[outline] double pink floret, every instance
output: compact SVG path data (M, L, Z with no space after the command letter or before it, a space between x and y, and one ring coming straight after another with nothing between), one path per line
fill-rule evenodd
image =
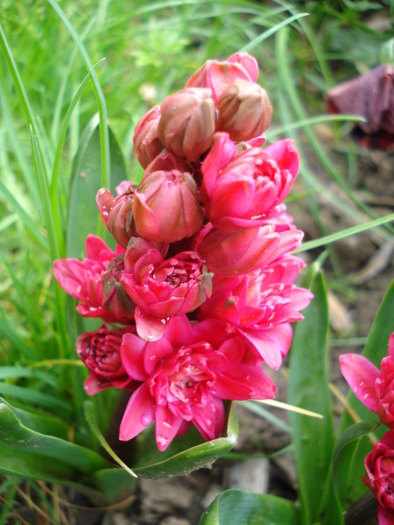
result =
M394 430L394 333L389 337L388 356L381 361L381 371L366 358L358 354L345 354L340 357L340 363L341 371L353 392L356 396L368 409L377 414L381 422L390 428Z
M54 275L63 289L79 301L77 309L84 316L101 317L105 323L100 330L79 335L76 351L90 372L84 387L90 396L110 387L132 391L131 397L120 425L120 440L130 440L155 420L157 448L164 450L193 423L206 441L217 438L222 434L225 418L224 400L264 399L275 397L276 386L263 370L262 363L276 369L289 350L292 337L291 323L302 319L300 312L311 300L310 292L293 284L304 262L287 253L301 245L303 233L295 227L283 203L298 172L299 157L293 142L286 139L262 149L265 130L270 124L272 109L267 93L257 84L258 62L246 53L237 53L224 62L209 61L188 80L185 88L148 112L137 125L134 137L134 154L145 170L140 185L125 181L117 187L115 198L107 188L99 190L96 200L104 224L118 245L115 251L94 235L87 236L85 260L63 259L55 262Z
M381 422L391 429L383 437L380 441L374 444L373 451L369 453L365 459L366 474L362 479L364 483L374 494L378 501L378 513L379 525L392 525L394 521L394 499L393 495L394 479L394 331L389 338L388 351L388 356L382 359L380 370L366 358L358 354L345 354L340 357L340 367L342 373L356 397L370 410L378 415Z

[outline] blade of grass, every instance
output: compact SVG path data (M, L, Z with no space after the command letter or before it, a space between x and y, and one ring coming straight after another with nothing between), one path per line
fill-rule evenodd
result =
M102 187L108 188L111 186L110 175L110 152L109 143L108 118L105 98L102 89L95 71L88 54L82 42L77 33L60 7L55 0L48 0L48 2L56 12L63 22L74 40L82 56L93 83L93 87L96 97L99 115L100 115L100 122L99 126L100 130L101 156L102 178Z
M16 222L18 221L18 215L15 213L11 213L13 214L10 214L0 221L0 232L4 231L5 230L10 226Z
M0 179L0 194L2 194L6 202L12 207L19 218L24 225L30 232L34 238L47 253L49 250L48 242L39 230L35 223L31 219L31 218L25 211L19 203L12 194L3 183Z
M240 50L244 52L248 52L284 27L299 19L304 17L309 16L309 13L301 13L292 16L281 22L276 25L263 33L254 39L248 44Z
M370 229L380 225L386 224L394 221L394 214L391 214L384 217L359 225L326 236L319 239L308 241L304 243L301 247L291 253L300 253L328 244Z
M282 126L275 129L266 133L267 137L270 141L275 137L282 134L286 133L292 130L323 123L325 122L340 121L365 122L365 119L357 115L323 115L314 117L303 120Z
M92 77L88 74L84 79L73 98L71 103L67 110L67 111L62 123L57 144L54 163L53 165L52 178L50 192L51 194L50 199L55 221L61 222L57 190L58 190L59 170L64 143L72 113L79 100L86 85L91 78ZM65 257L65 245L63 242L61 249L61 256ZM96 67L106 59L102 59L93 66Z
M0 319L0 334L11 344L15 359L15 351L19 352L22 355L30 359L37 359L38 355L35 349L25 343L17 334L15 330L11 329L5 319L4 320Z
M61 115L64 102L65 93L67 84L74 65L75 60L78 53L78 49L77 47L73 49L71 54L64 73L54 108L52 123L51 128L51 139L53 144L57 144L61 123ZM94 16L89 22L86 28L80 37L82 42L83 42L96 22Z
M9 138L23 178L33 201L38 211L40 211L40 201L37 183L34 173L28 160L27 160L22 148L14 126L12 118L3 90L0 85L0 96L1 108L4 122L7 127Z
M254 413L265 419L279 428L288 433L290 433L290 428L288 424L287 424L276 416L260 405L256 404L251 401L245 401L241 403L239 402L237 403Z
M301 167L300 176L304 182L316 192L324 196L324 199L354 221L365 222L367 216L357 208L349 206L349 202L330 191L327 187L313 172L308 166L307 157L303 150L302 142L298 141L297 145L301 159L305 159ZM278 96L279 102L278 106L280 111L282 121L291 126L294 122L289 122L289 116L291 113L291 108L288 103L288 98L280 90ZM385 240L391 240L393 236L382 227L376 227L375 233ZM297 137L290 131L290 137L296 140ZM320 221L319 217L314 217L318 225Z
M35 134L39 137L39 130L35 116L30 104L25 88L20 75L18 69L1 24L0 22L0 47L2 50L9 69L13 78L14 84L17 91L28 123L33 129ZM43 160L46 175L49 171L49 164L47 156L42 151L41 153Z
M139 478L117 455L111 448L98 428L94 412L94 404L90 401L86 401L84 404L84 409L86 420L92 432L100 444L119 466L121 466L131 477Z
M12 280L13 285L18 295L19 303L18 307L25 315L31 326L35 332L40 333L42 330L40 323L41 318L40 314L37 309L32 306L31 300L26 288L23 284L17 277L15 273L11 267L8 263L5 258L0 255L0 261L4 266L9 274Z
M298 119L302 121L307 118L299 98L293 82L288 61L289 52L287 48L288 36L288 28L284 28L277 33L276 42L276 52L279 77L289 97L291 103ZM339 186L346 195L361 209L371 217L376 219L376 215L371 210L371 209L354 196L352 191L348 188L331 163L315 135L307 126L304 130L304 132L308 139L312 148L323 166L332 178ZM394 230L387 225L384 226L393 234Z
M33 370L29 368L16 366L2 366L0 369L0 380L25 377L33 378L37 378L54 387L57 387L57 380L47 373L37 370Z
M55 397L51 395L15 385L8 384L0 381L0 393L20 400L28 402L29 406L33 403L35 403L50 409L54 409L64 414L71 415L73 412L73 408L71 404Z
M46 225L52 261L60 258L60 252L58 240L56 234L50 200L47 180L44 172L39 148L37 139L31 128L31 139L32 145L33 161L38 181L43 208L44 217ZM57 321L61 340L60 357L63 357L70 352L65 311L65 295L60 286L56 286L56 299Z

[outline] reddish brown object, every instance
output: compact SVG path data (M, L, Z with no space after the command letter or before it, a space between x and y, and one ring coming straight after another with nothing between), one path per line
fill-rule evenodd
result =
M366 121L358 123L353 133L353 137L363 146L372 149L394 149L394 67L388 64L384 64L375 68L368 73L343 83L330 90L326 96L329 105L328 109L329 113L352 114L362 116Z

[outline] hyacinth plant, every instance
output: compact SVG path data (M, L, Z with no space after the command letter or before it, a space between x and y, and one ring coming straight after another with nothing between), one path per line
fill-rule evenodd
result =
M25 225L54 261L53 273L57 281L56 302L60 352L51 351L41 363L32 347L0 327L14 347L27 358L31 367L3 367L0 412L0 472L10 477L2 487L19 478L64 484L83 492L95 503L118 502L135 490L135 477L162 477L181 475L211 463L233 447L238 437L234 402L272 400L277 389L267 370L277 370L290 349L288 404L305 411L290 414L292 444L298 479L298 504L273 496L227 491L219 496L201 518L201 525L259 522L296 525L350 523L356 510L344 511L370 488L377 498L380 525L392 523L390 454L393 439L389 431L383 438L377 415L386 425L390 414L389 361L380 374L374 367L384 357L392 327L394 292L391 286L379 311L365 349L365 358L375 362L370 366L361 360L345 377L356 394L360 381L367 381L372 417L351 394L335 438L326 362L328 322L326 290L319 262L310 267L301 287L293 283L306 264L291 252L301 250L302 232L295 227L284 203L299 169L299 155L292 139L266 142L265 131L269 136L272 111L269 95L258 83L258 61L245 51L232 54L226 61L208 60L190 78L183 89L161 100L135 125L133 154L143 169L142 181L133 183L127 176L119 146L107 122L103 91L84 47L57 3L49 0L82 52L98 101L99 117L90 121L75 157L66 219L61 212L62 188L59 184L59 164L67 126L89 77L80 86L68 110L53 160L44 155L42 130L31 109L5 35L1 32L2 48L31 125L32 152L38 185L31 184L41 203L49 242L27 217ZM45 387L55 388L50 371L55 365L68 386L66 393L45 394ZM39 384L39 392L13 385L14 377L30 377ZM277 56L283 58L287 34L285 30L277 36ZM345 233L350 234L391 220L387 217ZM277 30L305 15L295 14L278 24ZM281 60L283 85L288 87L286 61ZM308 247L325 244L341 237L335 234ZM61 221L67 222L67 238L62 237ZM46 410L32 409L28 403L38 404ZM297 322L294 339L291 325Z
M224 400L272 399L277 389L273 381L263 370L262 362L277 370L290 347L292 335L290 323L302 319L300 312L311 301L312 293L293 284L304 262L288 253L299 246L303 235L293 224L283 203L298 172L299 156L292 140L283 140L263 149L264 133L271 121L272 108L266 91L257 84L258 66L256 59L247 53L237 53L224 62L209 60L187 81L185 89L165 99L162 105L152 108L137 125L134 136L134 154L145 170L139 186L122 180L115 197L105 188L98 190L96 200L103 222L118 245L114 252L98 237L89 234L85 244L87 257L83 260L61 259L54 262L54 275L63 289L78 301L77 311L84 317L100 317L104 323L98 331L80 334L75 349L91 373L85 382L85 391L91 396L110 387L128 390L131 394L120 424L119 439L125 442L137 436L154 421L157 448L165 451L175 437L187 433L191 422L207 442L223 435L225 419Z

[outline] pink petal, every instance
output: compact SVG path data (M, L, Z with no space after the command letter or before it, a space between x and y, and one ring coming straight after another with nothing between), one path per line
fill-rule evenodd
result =
M256 83L257 81L259 69L257 60L251 55L246 52L240 52L232 55L228 58L227 62L233 63L240 64L245 70L249 76L251 82Z
M281 324L266 330L252 330L254 329L243 330L239 329L240 333L242 334L252 343L267 365L275 370L279 368L282 362L282 357L286 355L290 347L292 336L292 330L290 324Z
M94 372L91 372L89 376L85 381L84 384L84 388L87 394L90 396L94 395L112 386L111 382L109 381L105 382L101 379L101 385L99 379Z
M142 339L149 342L155 341L159 339L163 336L165 329L169 319L165 318L161 319L142 312L138 306L135 311L135 315L136 329L139 336Z
M357 354L350 353L339 356L339 361L341 372L353 392L360 401L369 409L373 412L377 412L378 400L376 392L375 383L376 379L380 376L380 372L377 367L364 357Z
M215 186L217 174L234 156L237 150L236 146L230 139L228 133L221 132L214 135L214 141L212 146L202 165L203 179L203 184L208 195L211 196Z
M127 441L135 437L151 423L155 416L155 402L150 393L149 388L146 383L143 383L132 395L128 403L120 425L119 438L122 441Z
M133 379L139 381L145 381L149 376L144 367L144 353L147 345L146 341L135 335L128 333L123 336L120 351L122 363L127 374Z
M191 343L192 339L192 328L188 319L186 315L184 314L172 318L169 322L166 327L165 334L166 339L171 343L173 347L180 347Z
M389 431L385 433L381 440L381 443L385 445L390 449L393 451L394 451L394 430L389 430Z
M145 348L144 355L144 369L146 370L147 374L151 375L154 371L158 362L165 357L173 353L173 348L169 341L163 336L159 341L155 341L150 343L147 343Z
M106 243L100 238L91 234L90 233L87 237L85 244L85 248L88 259L91 259L100 262L110 261L114 257L116 256L116 253L112 251Z
M168 406L163 406L157 405L156 410L155 435L158 448L160 451L164 451L170 444L179 431L181 424L183 420L172 413Z
M281 170L288 170L291 174L293 179L295 178L298 172L299 166L299 155L293 140L289 139L285 139L268 146L265 150L277 163Z
M222 401L214 396L209 396L206 401L206 405L203 406L193 405L193 423L199 431L204 439L207 441L218 438L223 430L224 422L224 407Z
M394 512L392 512L380 505L378 505L378 517L379 525L393 525L394 523Z

